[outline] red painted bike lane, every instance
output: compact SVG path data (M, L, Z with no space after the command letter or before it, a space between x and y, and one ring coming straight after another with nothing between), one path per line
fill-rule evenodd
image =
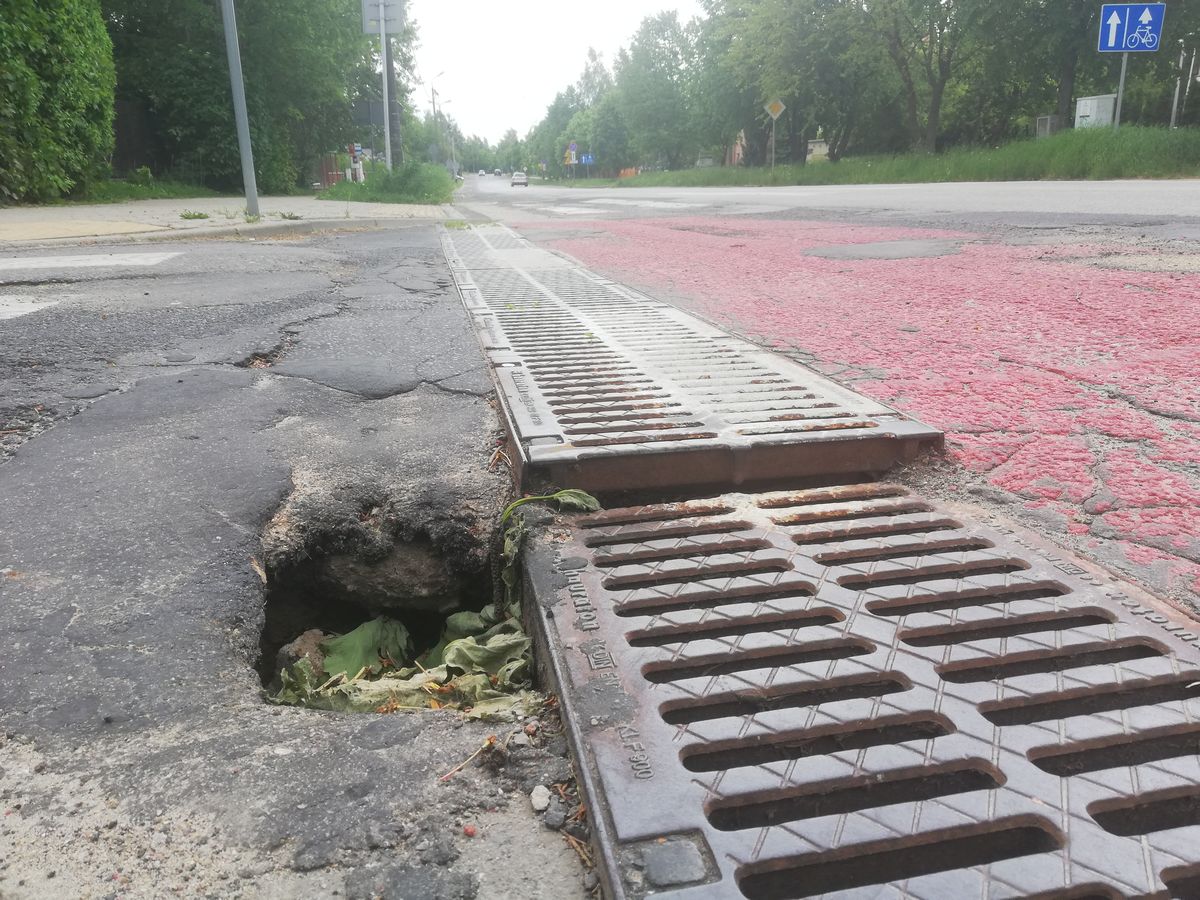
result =
M1150 586L1200 606L1200 295L1200 275L1101 267L1097 261L1115 253L1112 245L1008 245L977 236L919 229L744 219L673 218L570 223L583 236L547 242L598 271L690 308L709 319L788 351L798 351L815 367L946 431L949 456L962 470L1022 505L1053 533ZM886 243L954 240L952 255L922 258L828 258L876 255ZM562 228L538 223L521 227L535 241L541 228Z

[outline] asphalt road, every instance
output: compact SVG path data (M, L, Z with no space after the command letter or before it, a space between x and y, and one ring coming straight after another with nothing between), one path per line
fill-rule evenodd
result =
M472 754L496 728L446 715L342 716L266 705L256 667L265 612L261 570L271 581L308 558L337 555L363 558L398 539L430 546L465 578L488 583L490 533L509 491L508 478L487 469L499 427L491 403L491 382L440 252L436 228L429 226L257 242L178 241L167 244L68 248L0 254L0 629L7 637L0 667L0 896L15 898L56 896L473 897L511 894L513 870L492 861L512 856L532 860L545 877L526 896L578 896L583 890L573 854L531 815L524 791L569 776L564 748L514 752L502 778L472 769L446 783L439 776Z
M1200 609L1200 341L1195 322L1200 302L1200 181L1077 182L693 189L510 187L506 179L471 176L459 206L498 220L614 279L674 303L794 358L947 432L947 454L899 475L944 500L968 500L1015 518L1193 611Z

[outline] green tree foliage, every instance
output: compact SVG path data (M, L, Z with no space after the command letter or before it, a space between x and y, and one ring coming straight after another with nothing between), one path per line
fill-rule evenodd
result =
M685 161L694 161L695 144L692 119L685 80L690 73L685 64L691 55L686 33L672 10L644 20L627 51L619 55L616 67L616 82L623 101L623 110L635 150L645 164L677 168Z
M380 95L377 42L361 33L360 5L352 0L239 0L238 23L252 139L259 185L264 192L287 191L304 179L308 167L320 153L338 148L358 136L351 127L351 101ZM239 183L240 172L220 9L213 0L103 0L117 64L118 97L144 104L152 123L159 157L171 168L198 175L217 186ZM403 45L397 54L402 62L406 55Z
M5 0L0 19L0 200L44 200L84 184L103 165L112 149L113 86L114 80L112 46L105 29L98 0Z
M565 140L588 140L602 168L690 166L699 156L723 157L738 143L747 163L763 164L771 125L762 105L778 96L788 108L778 123L781 161L803 162L805 142L816 137L826 140L831 161L853 154L940 150L956 146L990 146L1032 135L1037 117L1054 113L1069 128L1076 97L1115 92L1120 58L1096 53L1099 0L701 0L705 15L684 25L670 12L647 18L616 59L615 78L606 78L602 60L591 50L579 81L559 96L527 138L528 154L560 164ZM1168 123L1183 43L1185 73L1200 42L1200 0L1171 0L1160 52L1132 58L1122 120L1131 124L1164 125ZM1180 123L1200 123L1200 85L1195 85Z

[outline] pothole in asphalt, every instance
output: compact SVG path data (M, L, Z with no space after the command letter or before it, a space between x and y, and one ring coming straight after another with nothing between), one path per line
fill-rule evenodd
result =
M281 669L292 666L304 655L310 659L317 675L325 674L320 644L378 619L400 623L408 635L412 660L425 654L441 640L449 617L457 613L482 611L492 598L492 585L486 575L472 576L456 573L426 538L396 543L383 558L365 558L351 552L300 560L272 571L266 592L264 624L260 640L260 656L257 668L265 687L279 689Z

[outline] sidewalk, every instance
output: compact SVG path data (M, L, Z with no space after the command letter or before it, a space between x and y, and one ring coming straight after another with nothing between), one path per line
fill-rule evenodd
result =
M451 205L417 205L320 200L314 197L260 197L261 219L257 222L247 222L243 197L205 198L131 201L123 203L0 208L0 248L38 242L71 239L105 238L114 236L171 237L178 233L193 236L208 234L275 232L281 230L311 231L317 224L327 227L338 225L366 225L412 219L443 220L458 216ZM182 219L184 211L208 214L208 218Z

